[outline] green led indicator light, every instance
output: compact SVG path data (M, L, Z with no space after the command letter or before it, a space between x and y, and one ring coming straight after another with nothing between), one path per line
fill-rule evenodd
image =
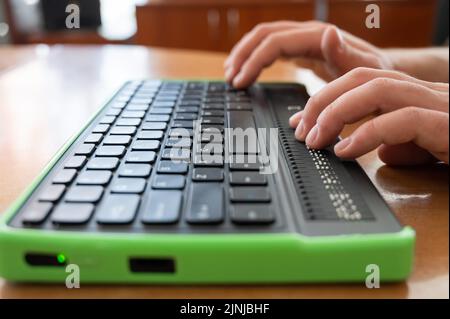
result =
M57 261L62 264L63 263L66 261L66 256L63 254L58 254L57 257Z

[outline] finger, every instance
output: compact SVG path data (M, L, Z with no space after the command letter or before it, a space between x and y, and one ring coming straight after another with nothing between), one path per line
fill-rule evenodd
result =
M449 125L449 117L448 113L414 107L408 107L377 117L365 123L347 138L338 143L334 148L336 155L346 158L356 158L375 149L382 144L389 145L396 145L411 142L428 151L438 159L448 163Z
M382 64L379 56L373 53L372 50L363 50L351 45L349 40L344 38L343 34L336 26L330 26L325 29L322 39L321 47L323 55L329 69L334 75L336 77L340 76L357 67L366 66L364 67L379 68L383 65Z
M305 130L301 137L300 135L300 140L304 140L311 129L316 123L318 117L325 108L345 93L365 83L378 78L386 78L406 81L427 87L435 90L434 84L429 82L419 80L399 72L364 68L358 68L347 73L341 77L330 83L310 99L305 106L305 109L303 117L305 123ZM440 91L435 93L439 96L440 103L436 104L439 110L448 112L448 89L447 92ZM392 92L392 90L386 87L386 92ZM416 105L414 102L408 105Z
M335 140L346 124L354 123L374 113L387 113L397 109L413 105L424 108L445 103L439 94L429 88L413 83L398 80L383 78L377 78L353 89L343 94L328 106L325 109L318 117L315 126L307 136L306 141L307 145L313 148L322 148L331 143Z
M232 84L237 88L245 87L252 83L258 76L264 67L268 66L274 62L279 56L287 57L300 56L298 55L321 57L320 43L322 28L313 27L312 28L296 29L274 33L265 38L257 48L252 53L243 65L238 75L233 80Z
M228 82L231 82L234 77L239 71L242 65L252 52L269 34L280 31L299 27L301 25L297 22L287 21L281 21L279 22L265 23L257 25L256 27L242 38L233 48L224 64L226 70L225 77Z
M302 115L302 111L298 111L300 112L297 112L289 118L289 124L291 128L296 128L298 125L301 119Z
M388 145L381 145L377 150L378 155L381 161L391 166L418 165L426 164L436 162L436 158L429 153L429 152L410 142L410 143L401 144L392 146Z

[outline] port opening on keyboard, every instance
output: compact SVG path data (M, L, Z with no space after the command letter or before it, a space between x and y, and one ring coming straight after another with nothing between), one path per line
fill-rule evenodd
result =
M175 273L175 260L171 258L158 258L136 257L129 257L129 265L131 272L138 273Z

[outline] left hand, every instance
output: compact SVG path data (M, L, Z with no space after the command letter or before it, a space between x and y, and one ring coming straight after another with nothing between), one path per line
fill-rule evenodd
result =
M380 159L389 165L415 165L439 160L449 164L449 85L445 83L436 83L419 80L400 72L365 68L357 68L330 83L307 102L304 110L293 115L290 120L290 125L296 129L295 134L297 139L304 141L310 148L322 148L330 144L335 140L346 124L354 123L370 115L377 115L363 124L348 137L336 144L334 149L337 156L345 158L356 158L377 148Z

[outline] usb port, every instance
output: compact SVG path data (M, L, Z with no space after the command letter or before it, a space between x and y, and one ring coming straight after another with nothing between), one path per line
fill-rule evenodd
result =
M129 258L129 264L131 272L140 273L175 273L175 261L171 258Z

